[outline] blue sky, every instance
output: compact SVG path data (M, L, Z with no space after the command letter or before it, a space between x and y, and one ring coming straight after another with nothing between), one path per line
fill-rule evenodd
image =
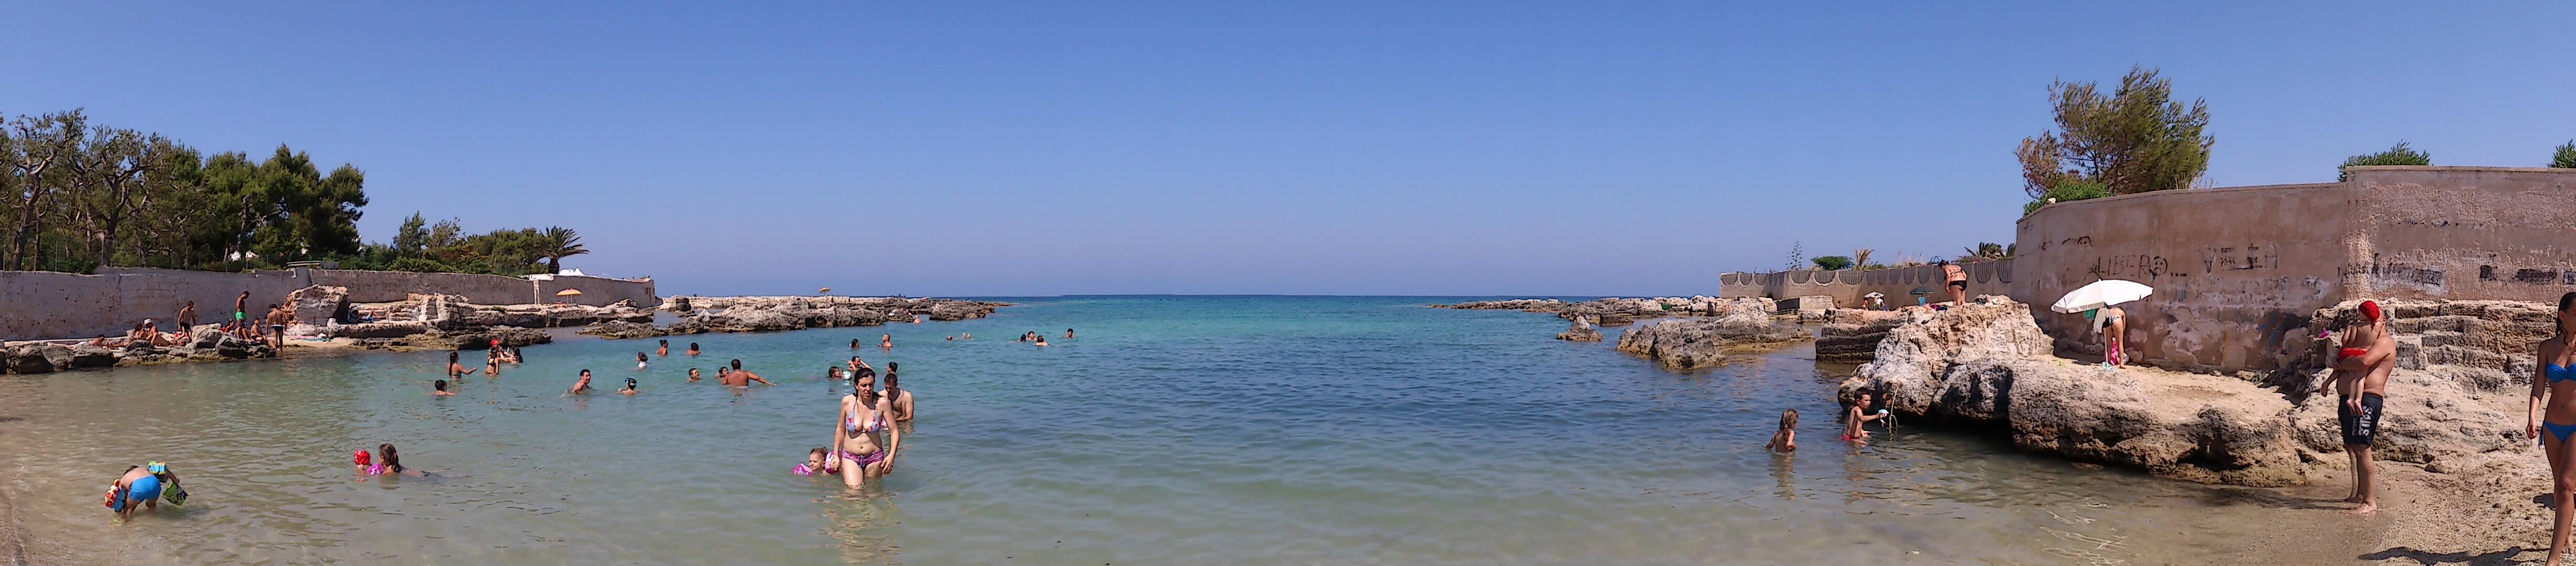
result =
M841 293L935 295L1186 293L1595 295L1713 293L1718 272L1778 268L1793 241L1813 256L1872 246L1881 256L1950 254L1979 241L2009 242L2023 196L2010 150L2049 125L2044 88L2054 79L2113 82L2134 63L2161 68L2180 96L2208 99L2216 142L2209 174L2219 186L2330 181L2341 158L2409 140L2441 164L2535 166L2576 133L2576 76L2565 69L2571 3L1910 3L1861 9L1789 3L1208 3L1028 2L735 6L639 3L570 7L332 3L262 7L53 3L16 6L0 46L10 62L0 112L12 115L85 107L97 123L157 131L207 150L265 152L279 142L368 173L365 238L382 241L409 212L462 219L468 230L558 224L579 230L594 253L566 264L616 276L654 275L664 293Z

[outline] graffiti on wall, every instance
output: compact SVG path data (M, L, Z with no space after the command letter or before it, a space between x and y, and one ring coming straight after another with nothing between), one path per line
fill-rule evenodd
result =
M2097 279L2121 278L2152 279L2170 274L2169 263L2164 257L2144 254L2118 255L2096 257L2096 264L2087 273Z
M2279 269L2280 265L2280 258L2277 246L2248 244L2240 246L2220 246L2203 248L2202 260L2205 272L2216 273L2220 271L2237 270Z

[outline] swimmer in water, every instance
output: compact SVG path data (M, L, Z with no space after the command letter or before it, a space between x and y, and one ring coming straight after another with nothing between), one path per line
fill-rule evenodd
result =
M625 379L624 386L617 392L620 394L629 395L633 395L639 392L637 388L637 379L630 377Z
M687 372L687 382L696 382L701 380L701 371L697 368L689 368Z
M773 385L753 372L741 369L741 362L738 358L731 361L731 369L720 374L719 381L722 385L733 386L746 386L753 381L757 381L764 385Z
M827 366L827 371L824 377L828 380L839 381L842 377L841 368L838 366Z
M586 394L592 390L590 383L592 376L591 370L586 369L582 369L579 374L579 378L573 386L566 391L567 394Z
M459 376L470 372L460 364L460 351L451 350L448 360L447 369L447 375L451 377Z
M890 334L881 335L881 348L891 348L892 344L891 341Z
M1035 346L1043 347L1048 346L1048 344L1044 336L1040 336L1035 338Z
M1068 328L1062 338L1069 339L1075 338L1075 334L1073 328Z
M448 390L448 381L443 379L434 381L434 387L433 396L451 396L456 395Z
M639 351L636 355L637 364L636 369L641 370L646 369L649 365L645 354Z
M1797 449L1794 437L1799 415L1795 409L1788 409L1783 412L1780 418L1779 427L1764 448L1768 451L1783 453L1792 452Z
M824 447L816 447L809 450L807 461L791 469L794 473L801 476L810 476L822 471L824 467L825 453L829 450Z
M914 418L913 397L908 390L900 389L897 384L897 374L890 370L885 377L885 387L883 393L893 421L899 423L908 423Z
M1858 394L1856 402L1846 412L1846 426L1841 438L1846 441L1862 441L1868 439L1871 433L1863 428L1864 423L1886 417L1890 412L1884 408L1873 414L1865 412L1872 403L1872 395L1865 391Z
M655 354L658 357L667 357L669 346L667 339L657 340L658 344Z
M850 342L849 348L853 349L857 349L862 347L862 343L861 339L853 338Z
M700 349L698 343L690 343L684 354L691 356L696 356L700 354Z
M484 373L488 376L497 376L499 361L498 353L492 350L487 350L487 361Z

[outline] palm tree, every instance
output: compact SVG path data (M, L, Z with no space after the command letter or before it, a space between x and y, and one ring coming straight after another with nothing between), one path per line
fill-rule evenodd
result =
M546 258L550 273L561 273L560 260L569 256L588 254L587 250L580 242L580 238L575 231L558 226L550 226L540 233L542 256Z
M1863 269L1867 269L1870 264L1869 259L1874 250L1869 248L1859 248L1854 250L1852 256L1853 264L1856 268Z

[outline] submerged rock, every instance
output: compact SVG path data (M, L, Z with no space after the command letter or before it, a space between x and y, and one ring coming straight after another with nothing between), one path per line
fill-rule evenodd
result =
M435 343L439 347L463 350L482 350L494 347L493 341L497 339L499 348L512 348L552 342L552 336L541 330L507 326L496 326L475 331L447 333Z
M1574 319L1567 331L1558 334L1556 339L1572 341L1587 341L1596 342L1604 340L1602 334L1590 323L1588 318L1579 317Z

